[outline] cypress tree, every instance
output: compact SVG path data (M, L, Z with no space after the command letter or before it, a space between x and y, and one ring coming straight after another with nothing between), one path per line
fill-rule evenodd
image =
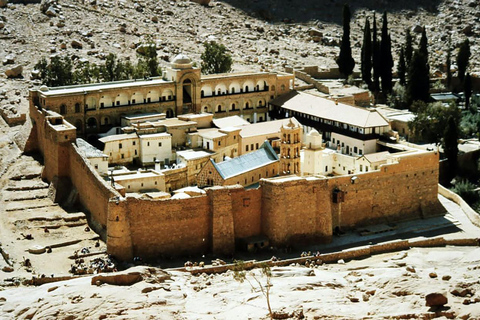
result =
M355 62L352 56L351 48L350 43L350 23L351 15L349 6L346 3L343 8L343 34L341 43L339 56L336 61L339 67L339 71L347 78L353 73L353 69L355 65Z
M470 100L472 93L472 84L471 77L469 73L467 73L465 78L464 85L465 104L465 109L468 110L470 109ZM471 112L474 113L477 111L475 109L475 112Z
M365 25L363 42L361 52L361 66L362 78L365 83L371 88L372 80L372 75L371 71L372 67L372 44L370 24L368 18L366 18Z
M376 17L374 13L373 30L372 45L373 77L374 83L373 87L375 92L378 92L380 89L379 81L380 75L380 45L377 38L377 30Z
M382 90L386 95L392 91L392 77L393 59L391 51L391 39L388 33L388 26L387 15L386 10L383 15L382 34L382 38L380 48L381 75L382 83Z
M469 40L467 38L460 46L459 51L457 56L458 76L461 82L463 83L465 77L465 73L468 67L470 55L471 55L470 48Z
M419 50L427 59L428 61L428 41L427 39L425 27L424 26L422 33L421 39L419 45Z
M410 106L414 101L420 100L428 103L429 97L429 80L428 63L424 55L418 50L416 50L413 55L410 65L408 69L407 90L407 100Z
M405 56L406 66L408 67L410 64L412 58L413 52L412 37L409 29L407 27L406 31L405 48Z
M449 179L453 179L456 175L457 167L458 143L458 126L453 116L450 116L448 119L447 125L444 132L443 140L444 146L443 145L445 155L448 160L448 166L449 170L448 171Z
M406 74L407 70L405 58L404 50L405 49L401 48L399 58L399 62L397 68L397 72L399 80L401 85L405 85L406 83Z

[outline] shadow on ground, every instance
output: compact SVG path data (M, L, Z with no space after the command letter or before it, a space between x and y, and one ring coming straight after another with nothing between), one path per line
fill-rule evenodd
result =
M302 1L288 0L220 0L244 11L249 15L272 22L294 22L301 23L316 20L326 23L335 23L340 24L342 17L342 8L345 3L349 3L351 7L352 11L361 10L374 10L380 13L386 10L391 13L395 12L424 10L433 13L438 12L437 7L441 4L442 0L406 0L402 1L392 0L357 0L353 1L331 0L304 0Z

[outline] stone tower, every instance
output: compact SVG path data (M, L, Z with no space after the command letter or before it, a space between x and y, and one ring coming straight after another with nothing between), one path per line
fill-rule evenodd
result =
M282 139L280 149L280 171L282 175L296 174L300 174L301 170L300 165L300 157L301 141L302 127L300 123L294 118L289 118L284 124L281 128L281 133Z

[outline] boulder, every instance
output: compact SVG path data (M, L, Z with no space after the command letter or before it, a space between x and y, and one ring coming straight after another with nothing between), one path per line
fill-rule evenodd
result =
M468 295L472 295L476 292L470 287L470 284L466 283L459 283L449 292L453 295L461 297L464 297Z
M15 62L15 56L12 54L10 54L5 57L5 58L2 62L4 65L9 64L14 64Z
M212 1L210 0L190 0L201 5L207 6Z
M57 14L54 8L53 7L49 7L45 12L46 15L50 17L55 17Z
M308 34L313 37L323 37L323 32L322 32L319 30L315 28L311 28L308 30Z
M426 298L426 306L433 307L442 306L449 302L445 294L443 293L431 293L427 295L426 294L425 300Z
M71 43L72 48L77 49L81 49L83 48L83 44L77 40L72 40Z
M16 65L11 68L6 70L5 73L8 78L14 78L19 77L21 76L23 71L23 67L20 65Z
M412 32L417 33L422 33L423 31L423 27L419 25L414 25L416 26L412 27Z

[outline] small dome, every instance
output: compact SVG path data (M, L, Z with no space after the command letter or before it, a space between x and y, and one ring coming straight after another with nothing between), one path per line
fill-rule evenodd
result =
M179 54L173 59L172 63L172 67L177 69L190 68L192 67L192 63L191 59L187 56L183 54Z
M320 136L320 134L316 129L312 129L308 134L308 136Z
M45 92L49 91L49 89L46 85L42 85L40 88L40 91Z

